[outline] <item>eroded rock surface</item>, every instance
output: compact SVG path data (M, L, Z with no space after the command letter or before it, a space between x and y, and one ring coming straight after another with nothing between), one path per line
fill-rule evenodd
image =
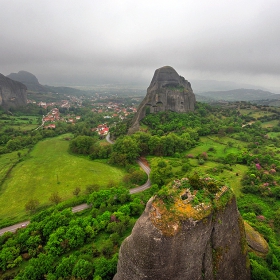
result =
M16 108L21 106L25 106L27 103L27 96L26 91L27 89L25 85L19 82L13 80L4 76L4 75L0 74L0 106L1 106L6 109L12 108Z
M244 222L246 237L247 243L249 247L249 249L256 253L257 254L262 256L266 256L268 254L269 250L269 246L267 242L260 234L260 233L255 230L246 222Z
M237 209L235 198L233 197L227 204L225 208L210 214L204 218L200 220L187 219L182 222L179 230L175 230L176 234L169 236L165 234L159 229L155 225L151 218L155 212L153 204L153 198L149 200L145 210L135 225L130 236L125 239L120 248L118 266L114 280L184 280L188 279L195 280L210 279L245 280L250 279L250 271L247 256L246 241L243 222ZM163 218L158 215L158 219Z
M169 66L165 66L160 68L155 71L153 78L149 87L148 87L146 96L139 106L138 111L135 117L134 117L132 126L129 132L132 133L138 130L139 122L145 117L147 113L154 113L162 111L171 111L184 113L185 112L193 111L196 102L194 94L192 90L191 85L185 78L180 76L173 68Z

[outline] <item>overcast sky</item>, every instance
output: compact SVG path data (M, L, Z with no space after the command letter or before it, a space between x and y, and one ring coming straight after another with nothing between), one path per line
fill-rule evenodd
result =
M191 82L196 79L209 80L238 81L265 87L280 87L280 0L274 0L167 0L144 0L138 1L130 0L0 0L0 73L5 75L23 70L33 73L41 84L84 85L91 85L103 83L117 83L142 84L148 88L155 69L169 64L181 75Z

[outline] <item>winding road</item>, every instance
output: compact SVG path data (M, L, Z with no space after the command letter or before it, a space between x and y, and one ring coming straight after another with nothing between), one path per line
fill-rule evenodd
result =
M145 165L143 161L139 160L137 160L137 162L139 165L144 171L148 176L148 179L146 183L142 185L132 189L129 190L130 194L134 194L140 192L141 192L149 188L150 188L151 184L149 177L149 176L151 169L146 165ZM110 133L108 133L106 137L106 141L111 144L115 144L114 143L110 138Z
M150 188L151 184L149 177L150 171L151 171L149 167L142 162L141 160L137 160L137 162L139 165L144 171L148 176L148 179L146 183L142 185L135 188L133 188L129 190L130 194L134 194L140 192L141 192L149 188ZM18 223L11 226L0 229L0 236L4 234L6 232L16 232L17 229L25 227L31 222L29 221L23 221L25 222ZM88 204L84 203L84 204L79 205L72 208L72 212L74 213L79 212L90 207ZM108 143L112 144L115 143L111 140L110 139L110 134L108 133L106 137L106 139Z

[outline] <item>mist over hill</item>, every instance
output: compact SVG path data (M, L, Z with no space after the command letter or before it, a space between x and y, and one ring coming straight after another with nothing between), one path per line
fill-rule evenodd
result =
M6 76L11 79L22 83L26 86L28 91L34 92L45 93L49 92L54 93L59 93L73 95L71 94L76 94L81 95L86 93L85 91L74 88L68 87L58 86L60 87L45 85L41 85L35 75L29 72L25 71L20 71L17 73L12 73Z
M280 89L279 88L271 87L264 87L252 84L243 83L236 81L224 81L212 80L208 80L190 79L190 80L193 90L196 94L198 93L202 93L212 91L216 91L214 92L221 91L227 91L237 89L253 89L258 90L269 91L277 93L280 93Z
M206 98L210 98L215 100L234 101L250 101L261 100L274 99L278 99L279 95L271 92L258 89L251 89L239 88L241 89L236 89L224 91L214 91L202 92L198 95L205 97Z

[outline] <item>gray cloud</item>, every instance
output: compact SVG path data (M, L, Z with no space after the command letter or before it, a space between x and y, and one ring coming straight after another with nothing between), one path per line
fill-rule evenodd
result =
M166 65L171 65L188 80L199 79L236 80L265 87L280 87L279 75L280 71L280 58L278 47L280 43L280 18L278 14L280 4L279 0L230 0L172 1L156 0L152 1L112 0L95 1L87 0L76 1L72 0L0 0L1 11L0 24L0 73L7 74L21 70L29 71L36 75L41 83L50 84L77 84L116 83L114 82L148 85L156 68Z

